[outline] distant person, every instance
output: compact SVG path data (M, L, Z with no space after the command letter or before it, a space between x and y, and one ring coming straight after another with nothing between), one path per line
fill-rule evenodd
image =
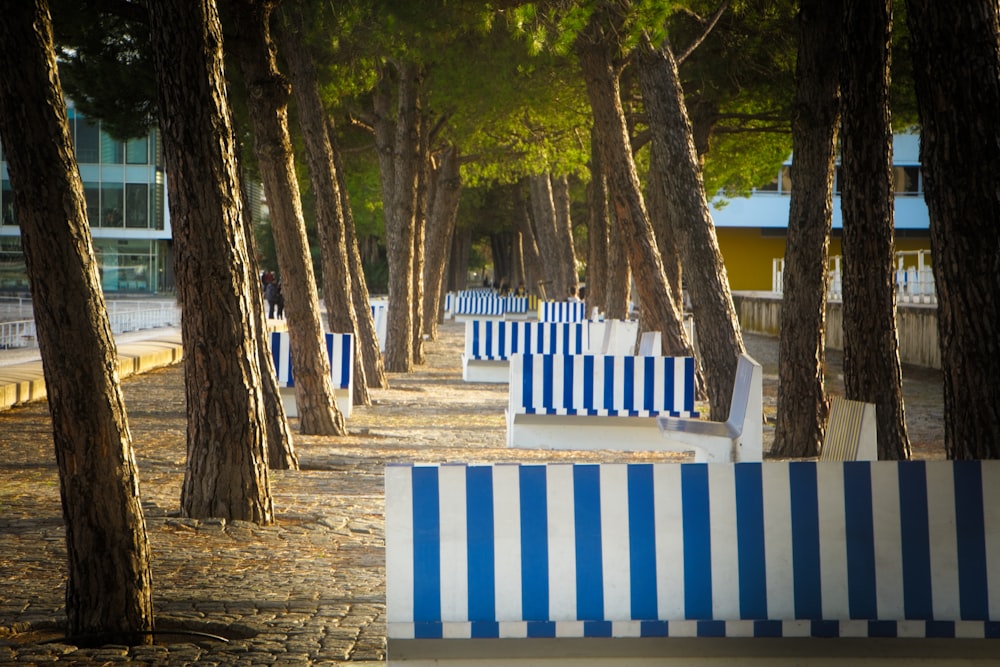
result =
M277 295L277 319L284 319L284 298L282 288L280 281L276 281Z
M274 319L277 312L280 294L280 289L276 281L267 282L264 295L268 305L268 319Z
M580 302L580 299L577 294L577 290L576 286L571 286L568 291L567 301L574 302Z
M517 286L515 292L515 296L521 297L526 296L526 289L523 281L520 281Z

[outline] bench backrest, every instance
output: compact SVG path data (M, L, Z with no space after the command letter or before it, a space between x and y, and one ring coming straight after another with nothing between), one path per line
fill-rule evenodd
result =
M906 462L782 462L727 464L602 464L390 465L385 469L387 634L389 638L615 636L1000 636L1000 461L914 461Z
M662 354L662 335L660 331L646 331L641 334L638 353L641 356L658 356Z
M325 336L325 343L331 368L331 381L334 389L350 389L353 385L354 350L354 338L352 334L331 333L327 332ZM278 386L293 387L295 383L290 349L289 334L285 332L271 332L271 350L278 378Z
M466 322L465 341L465 355L468 359L485 360L508 360L513 353L582 353L587 349L589 342L588 330L584 322L568 323L517 321L472 320Z
M384 352L387 335L388 300L377 300L370 303L371 309L377 338L380 350Z
M831 461L877 460L877 429L875 404L852 400L841 397L833 397L823 446L820 455L820 460Z
M454 315L468 315L499 316L509 313L528 313L531 298L527 296L501 295L490 293L484 294L462 294L455 297L452 302L451 311Z
M544 322L579 322L587 319L586 312L586 304L581 301L540 301L538 307L538 320Z
M695 372L694 359L690 357L675 357L545 354L513 354L510 359L509 410L511 414L531 414L653 417L663 414L678 417L697 417L695 409Z

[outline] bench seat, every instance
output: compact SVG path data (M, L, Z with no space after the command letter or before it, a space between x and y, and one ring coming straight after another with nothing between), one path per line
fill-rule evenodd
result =
M386 617L388 664L471 664L474 659L490 659L489 664L578 664L586 656L601 656L601 664L805 664L804 658L826 656L826 664L957 664L966 656L993 659L1000 647L1000 561L1000 461L802 462L725 464L671 463L595 464L389 465L386 469Z
M325 335L325 344L331 368L331 381L335 400L340 411L346 418L351 416L353 404L354 334L327 333ZM271 332L271 349L283 404L287 417L298 417L295 394L295 382L291 356L289 334L285 331Z

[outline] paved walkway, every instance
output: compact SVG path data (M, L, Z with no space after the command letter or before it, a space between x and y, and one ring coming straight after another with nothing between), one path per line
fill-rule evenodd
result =
M270 472L277 524L265 528L243 522L195 521L178 515L185 454L185 420L182 370L179 364L134 376L123 383L140 476L142 500L153 558L154 604L159 635L154 646L83 649L60 642L65 614L65 538L46 402L40 401L0 412L0 635L0 665L52 663L80 665L320 665L376 663L385 660L384 591L383 466L393 461L659 460L664 455L514 451L504 448L507 385L464 384L461 380L462 325L445 324L439 340L427 344L427 363L411 374L391 376L391 389L373 391L374 406L356 406L348 425L351 434L342 437L294 436L303 470ZM751 353L765 360L765 392L773 395L776 345L772 339L747 337ZM930 396L934 395L934 374L911 384ZM227 642L190 632L226 636ZM134 342L120 340L123 355ZM765 398L766 409L773 411L773 399Z

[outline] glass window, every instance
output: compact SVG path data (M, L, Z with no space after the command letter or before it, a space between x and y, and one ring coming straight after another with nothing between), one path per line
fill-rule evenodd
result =
M102 214L100 227L123 227L123 185L120 183L103 183L101 189L101 208Z
M0 216L0 224L13 226L17 224L16 216L14 210L12 188L10 181L5 179L2 183L2 193L0 193L0 206L2 206L2 216Z
M124 156L124 146L122 142L115 139L105 132L101 130L100 138L101 164L122 164Z
M98 124L79 116L77 124L76 141L76 155L78 162L97 164L100 160L100 135Z
M769 183L764 185L757 188L758 191L765 192L778 192L778 178L776 175Z
M88 182L83 182L87 213L90 226L97 227L101 225L100 189L98 183Z
M26 270L26 266L19 236L5 236L0 238L0 289L28 289Z
M135 228L149 228L148 217L149 209L148 186L144 184L129 183L125 185L126 205L126 227Z
M163 173L159 169L156 173L156 182L154 186L154 196L150 198L150 215L153 222L152 227L158 230L164 230L165 212L165 189Z
M148 163L148 142L146 137L142 137L129 140L126 145L126 164L144 164Z
M897 194L912 195L917 195L919 192L919 166L895 166L893 170L894 184L894 190Z

